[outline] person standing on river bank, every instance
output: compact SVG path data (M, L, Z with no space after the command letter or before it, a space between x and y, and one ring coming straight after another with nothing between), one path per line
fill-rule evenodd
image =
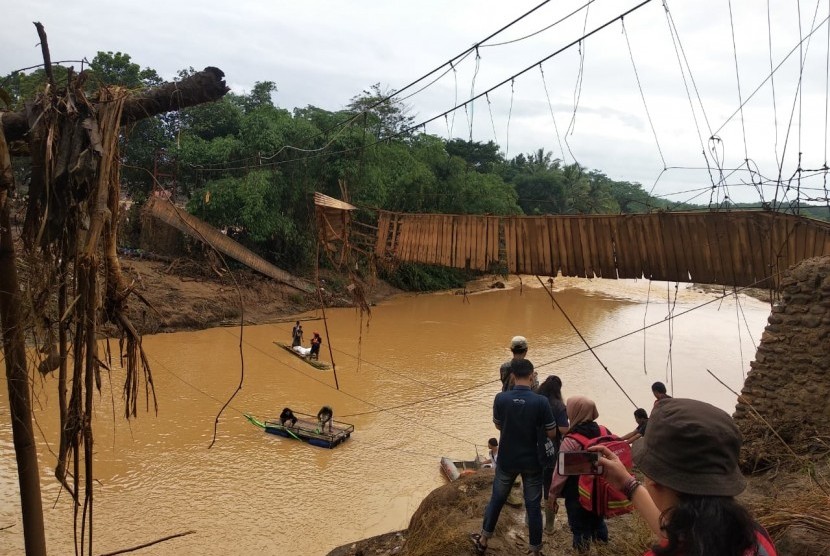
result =
M493 422L500 433L499 450L491 497L485 511L481 532L471 536L477 554L485 554L489 540L493 535L502 509L517 477L521 474L529 534L529 543L532 555L537 556L541 555L542 537L542 517L541 506L543 479L543 471L538 459L537 444L537 430L542 427L550 439L556 436L556 422L547 399L531 391L531 384L534 371L532 363L524 358L513 361L510 369L515 381L514 389L496 394L493 405Z

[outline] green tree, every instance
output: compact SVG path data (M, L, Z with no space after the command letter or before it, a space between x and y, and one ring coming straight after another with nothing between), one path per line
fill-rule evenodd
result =
M308 253L313 251L312 245L313 231L307 224L309 215L297 198L305 196L278 172L269 170L256 170L239 177L230 177L209 181L188 203L188 211L220 229L226 230L228 234L264 257L284 267L295 268L309 262Z
M163 81L154 69L148 68L141 69L139 65L133 62L129 54L118 52L105 52L99 51L90 64L91 82L94 87L109 85L117 85L129 88L140 88L160 85Z
M20 71L15 71L8 74L0 79L0 87L5 90L8 96L10 110L19 110L23 108L23 103L28 100L32 100L39 93L43 91L48 81L44 68L39 68L27 73ZM53 65L52 70L57 86L65 84L68 70L67 66Z
M346 109L353 115L357 116L356 125L362 125L378 139L386 138L404 133L414 122L414 117L410 115L410 107L392 97L395 93L394 89L383 89L380 83L376 83L359 95L352 98Z
M277 87L275 83L270 81L265 81L261 82L256 82L252 90L248 95L244 95L243 108L246 112L250 112L264 106L270 107L274 107L272 96L277 91Z
M456 139L452 139L446 143L446 150L449 155L458 157L464 159L475 171L483 173L492 173L501 167L504 163L504 159L501 154L499 146L491 140L486 143Z

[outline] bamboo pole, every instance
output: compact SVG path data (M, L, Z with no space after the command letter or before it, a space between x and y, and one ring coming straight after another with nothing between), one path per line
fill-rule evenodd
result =
M6 373L9 395L10 413L18 472L25 546L27 556L46 556L46 547L39 476L39 467L32 423L32 411L27 370L25 343L22 318L22 302L16 264L16 256L12 234L8 193L14 185L9 152L4 133L0 125L0 324L2 328L2 342L6 365Z

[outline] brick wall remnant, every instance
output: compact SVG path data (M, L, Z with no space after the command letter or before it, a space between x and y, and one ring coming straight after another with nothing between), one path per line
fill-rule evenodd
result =
M828 455L830 435L830 255L805 260L786 271L781 283L782 300L773 306L754 361L748 374L734 416L744 438L742 461L746 471L753 471L779 463L792 456L784 445L754 413L746 403L751 405L800 456Z

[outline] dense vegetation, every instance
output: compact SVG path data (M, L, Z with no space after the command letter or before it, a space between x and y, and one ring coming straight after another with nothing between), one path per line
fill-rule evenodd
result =
M143 121L126 131L123 147L123 190L140 202L156 187L166 188L194 214L230 234L251 249L285 269L302 272L314 261L311 194L316 190L341 199L346 191L349 201L362 208L359 219L371 224L375 208L395 211L508 215L519 214L635 213L658 209L690 208L650 196L638 183L615 181L598 170L588 170L577 165L564 165L543 149L506 160L497 144L445 139L410 131L413 121L406 106L397 102L379 102L389 95L378 84L352 98L341 111L328 111L311 105L289 111L274 104L275 83L264 80L246 94L230 93L218 102ZM157 71L134 64L128 54L99 52L90 64L89 91L103 84L116 84L136 89L161 83ZM29 73L15 72L0 80L11 108L18 108L44 86L43 69ZM459 275L407 265L391 278L401 285L417 288L449 286ZM66 75L66 68L57 68L56 79ZM192 68L180 72L180 78L194 72Z

